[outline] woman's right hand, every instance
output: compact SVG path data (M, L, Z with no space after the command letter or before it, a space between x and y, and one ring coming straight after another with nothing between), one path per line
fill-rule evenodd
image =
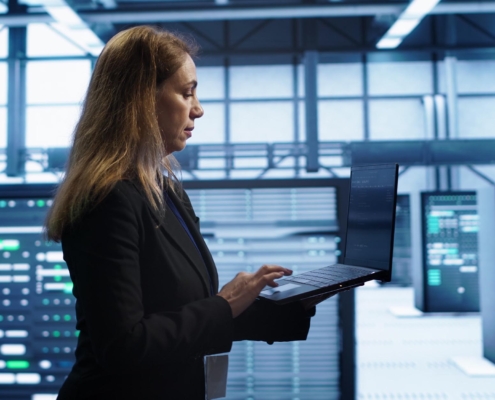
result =
M275 265L263 265L259 270L254 273L241 272L237 274L235 278L226 284L217 295L226 299L229 303L231 307L234 319L247 309L254 301L265 286L277 287L278 285L274 280L292 274L291 270Z

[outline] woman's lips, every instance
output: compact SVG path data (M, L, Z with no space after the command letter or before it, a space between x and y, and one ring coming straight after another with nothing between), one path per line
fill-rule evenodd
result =
M184 131L188 137L189 139L192 135L192 132L194 128L194 127L190 128L186 128Z

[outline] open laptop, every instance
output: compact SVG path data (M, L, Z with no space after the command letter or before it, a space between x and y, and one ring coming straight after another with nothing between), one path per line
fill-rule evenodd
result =
M347 221L347 226L343 264L336 264L313 270L296 275L285 277L276 282L280 285L275 288L267 287L261 292L259 297L279 304L284 304L326 293L341 291L371 280L391 281L392 272L392 264L398 177L398 164L387 164L385 165L376 165L356 166L351 168L350 188Z

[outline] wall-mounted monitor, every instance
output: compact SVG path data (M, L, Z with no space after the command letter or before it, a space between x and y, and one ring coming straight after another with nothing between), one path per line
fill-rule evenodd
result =
M55 189L54 185L2 185L0 189L0 371L0 397L7 399L35 399L46 393L56 393L73 365L74 359L73 351L76 345L78 333L75 329L74 299L72 295L72 285L68 270L62 256L61 244L45 242L42 236L42 226Z
M480 310L478 279L478 232L479 220L478 216L476 192L467 191L463 192L426 192L421 194L422 226L422 249L423 257L421 281L416 283L423 286L416 291L416 307L423 311L430 312L475 312Z

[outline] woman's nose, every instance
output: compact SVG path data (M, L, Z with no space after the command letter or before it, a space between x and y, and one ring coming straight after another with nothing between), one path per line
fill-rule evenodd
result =
M204 112L204 111L199 101L200 100L197 100L195 105L192 107L191 112L191 117L194 118L200 118L203 116Z

